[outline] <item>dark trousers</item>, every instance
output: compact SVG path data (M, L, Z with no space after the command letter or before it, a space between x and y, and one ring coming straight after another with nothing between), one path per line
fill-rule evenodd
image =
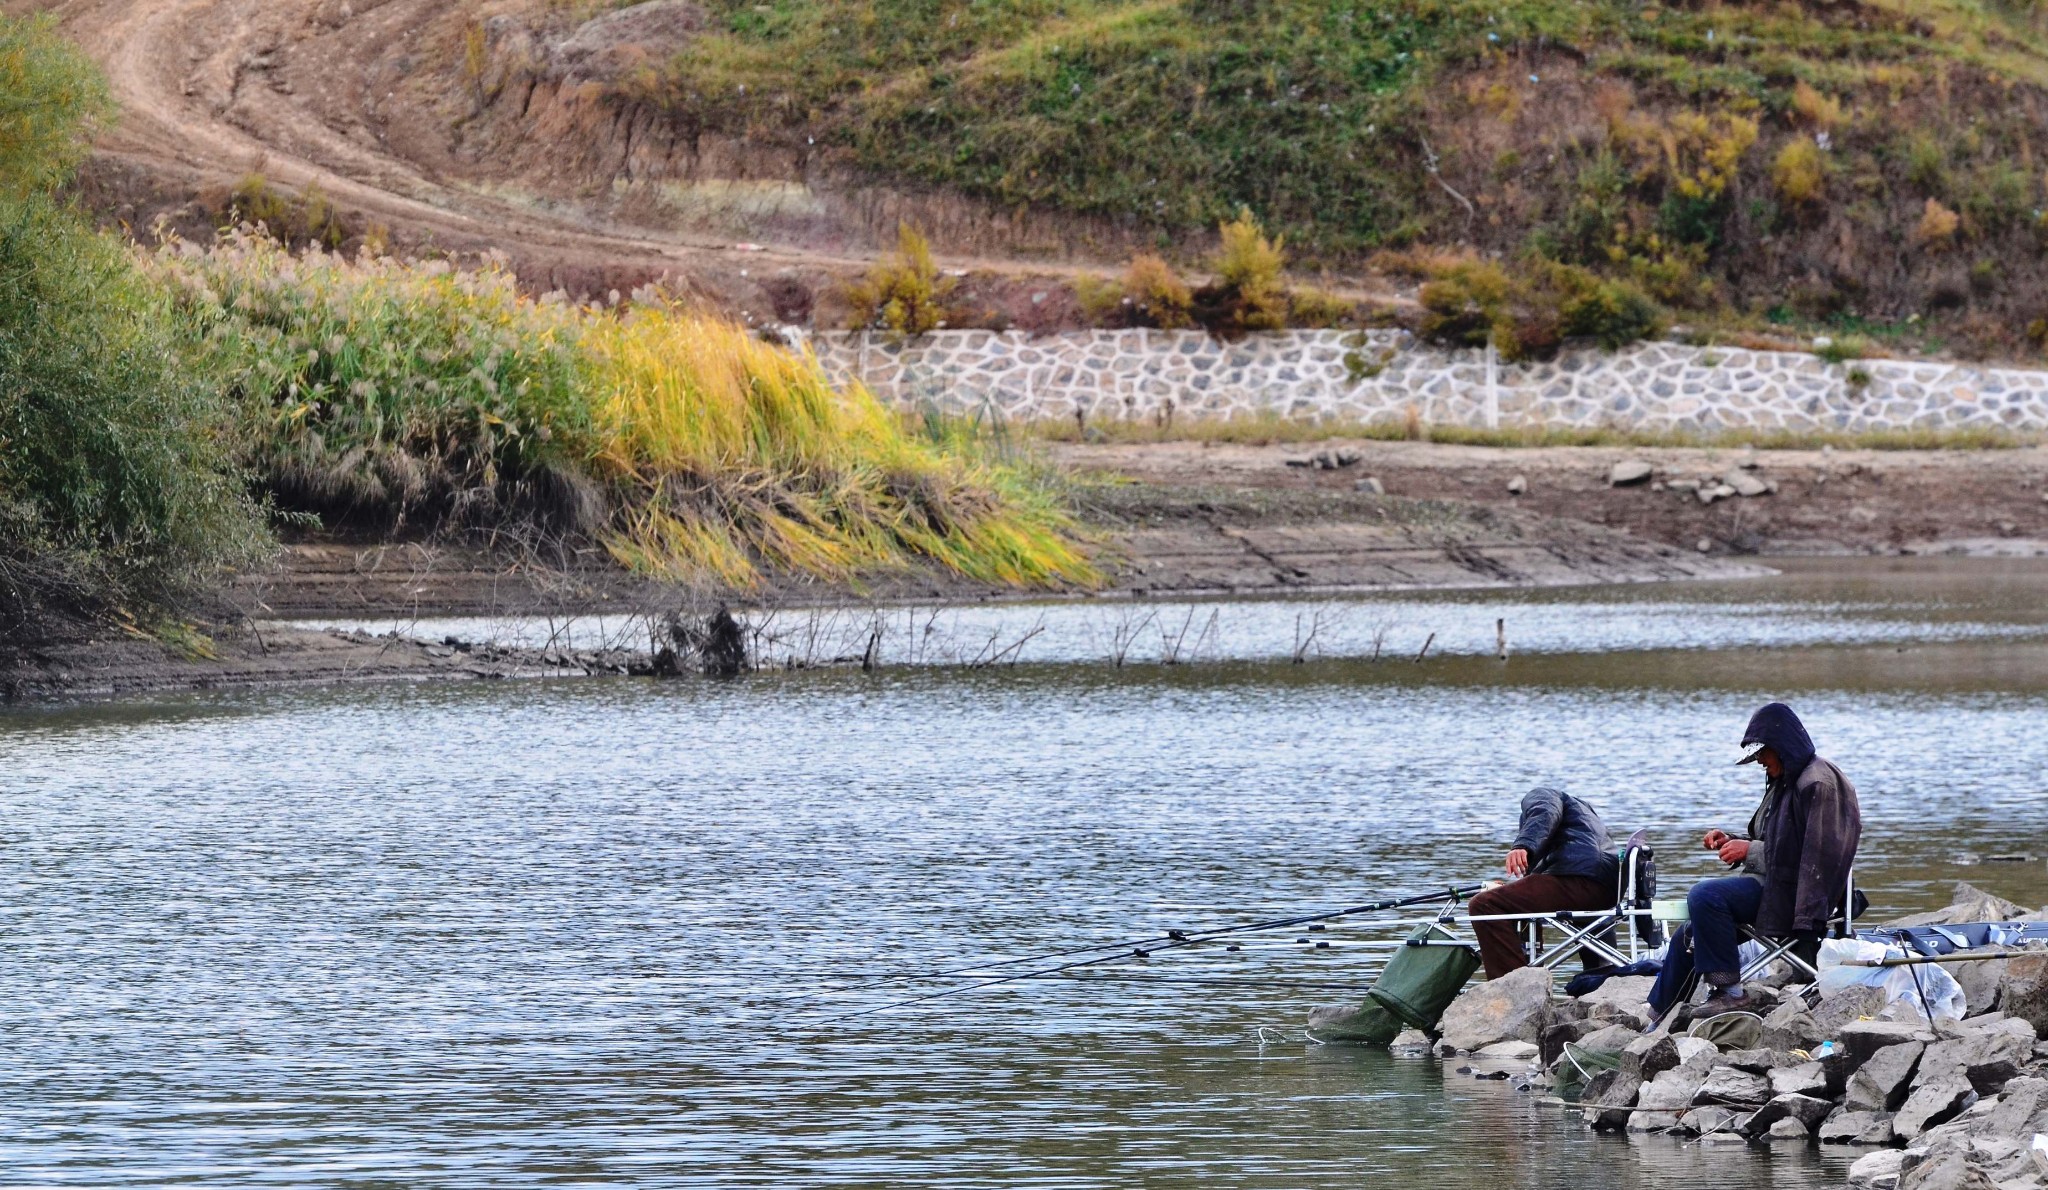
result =
M1615 889L1608 882L1586 877L1533 874L1475 895L1469 904L1471 916L1551 912L1563 910L1606 911L1615 906ZM1475 922L1473 926L1487 979L1495 979L1528 965L1530 960L1521 941L1524 922Z
M1664 964L1649 998L1653 1010L1661 1014L1689 989L1695 970L1712 986L1723 987L1739 982L1740 925L1754 923L1762 901L1763 882L1750 876L1734 876L1700 882L1689 891L1687 900L1690 923L1673 933Z

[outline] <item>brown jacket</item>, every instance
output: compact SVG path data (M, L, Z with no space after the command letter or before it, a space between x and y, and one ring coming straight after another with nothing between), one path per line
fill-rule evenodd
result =
M1767 936L1823 932L1843 902L1847 878L1858 850L1861 829L1860 806L1854 786L1833 762L1816 757L1802 770L1789 790L1781 789L1761 827L1766 882L1755 926Z

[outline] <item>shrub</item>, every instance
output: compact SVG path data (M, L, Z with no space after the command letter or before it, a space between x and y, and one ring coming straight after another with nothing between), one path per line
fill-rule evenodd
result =
M1839 100L1823 94L1802 80L1796 84L1791 99L1791 109L1806 125L1821 131L1831 130L1842 119L1842 109Z
M1511 274L1496 263L1467 259L1445 267L1421 291L1422 316L1418 332L1428 341L1454 346L1475 347L1492 343L1504 361L1550 358L1566 338L1589 338L1612 350L1661 332L1665 323L1661 309L1639 289L1625 281L1603 279L1583 268L1540 260L1526 261Z
M461 272L443 264L413 265L365 255L354 262L315 250L299 256L249 230L224 233L213 250L201 254L175 242L158 255L158 266L179 285L188 317L206 330L232 385L262 412L250 463L266 487L285 508L384 527L529 516L539 524L579 522L577 461L593 433L576 348L577 321L572 310L529 303L503 271Z
M1813 203L1821 197L1825 187L1824 157L1816 144L1807 137L1798 137L1786 143L1775 158L1772 167L1772 181L1779 195L1789 204L1797 206Z
M939 329L947 319L946 301L955 287L955 280L939 276L927 239L907 223L899 225L899 245L894 256L877 263L865 280L850 287L847 292L851 329L884 329L895 339L909 339Z
M925 559L985 581L1038 585L1095 580L1047 486L1021 471L916 440L865 390L835 391L814 364L729 323L678 311L657 291L641 290L627 312L526 299L509 272L289 252L269 240L239 232L205 254L174 243L156 258L237 387L255 405L260 433L249 446L255 470L292 506L391 523L409 519L485 524L494 531L534 528L600 541L624 566L676 581L753 588L772 570L843 580Z
M1286 323L1290 327L1310 329L1329 329L1353 323L1358 315L1354 303L1335 294L1312 288L1289 290Z
M1194 326L1192 292L1166 261L1154 254L1142 254L1134 258L1118 281L1083 276L1076 284L1076 292L1084 314L1095 324L1113 327L1147 327L1165 329L1180 329Z
M262 521L223 445L233 440L234 418L163 291L137 270L124 244L95 233L48 193L84 151L83 134L105 109L101 87L89 64L58 41L47 19L0 20L0 91L7 99L7 120L0 132L0 638L20 640L39 631L53 615L153 609L174 600L217 568L250 559L265 547Z
M244 178L230 194L228 213L231 224L259 227L288 246L339 248L352 234L339 213L316 184L295 196L274 188L263 175L252 173Z
M1215 281L1194 296L1203 323L1215 332L1229 334L1250 330L1278 330L1286 326L1288 303L1283 277L1285 265L1284 239L1269 238L1248 208L1241 209L1236 220L1219 225L1220 245L1214 264Z
M1932 250L1939 250L1949 245L1955 237L1960 225L1959 215L1931 196L1925 200L1921 216L1916 227L1916 238L1920 244Z
M4 97L4 113L0 113L0 192L16 197L48 192L63 184L89 151L93 132L113 110L102 79L85 59L61 39L50 16L40 15L23 18L0 16L0 97Z

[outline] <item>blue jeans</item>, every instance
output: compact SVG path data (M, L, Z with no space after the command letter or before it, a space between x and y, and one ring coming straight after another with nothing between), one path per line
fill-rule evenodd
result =
M1739 925L1754 923L1762 900L1763 882L1751 876L1741 875L1704 881L1692 887L1687 898L1690 923L1673 933L1666 959L1650 995L1651 1009L1661 1015L1684 994L1696 970L1713 986L1726 986L1739 982Z

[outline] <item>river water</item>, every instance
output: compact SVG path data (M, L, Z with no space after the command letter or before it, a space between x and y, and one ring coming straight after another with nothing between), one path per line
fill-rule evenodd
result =
M1764 698L1786 695L1860 787L1867 824L1860 876L1883 917L1943 902L1959 878L2036 906L2048 899L2048 572L2025 564L1861 564L1734 584L1202 605L1219 623L1208 658L1168 667L1154 646L1116 666L1098 656L1103 626L1066 607L977 610L1010 639L1048 623L1015 666L914 665L765 672L732 683L606 679L231 693L7 712L0 720L9 814L0 826L0 1185L1041 1185L1761 1187L1838 1185L1853 1153L1600 1137L1513 1084L1465 1079L1435 1062L1310 1043L1300 1028L1311 1006L1355 998L1372 960L1365 929L1267 936L1238 952L1169 953L841 1020L938 985L872 978L1345 904L1489 872L1529 785L1552 781L1595 801L1612 825L1651 830L1670 889L1711 871L1689 839L1748 817L1756 771L1731 766L1744 718ZM1291 664L1301 616L1319 609L1332 629L1322 656ZM1500 618L1515 644L1506 664L1490 656ZM1411 660L1432 630L1443 651Z

